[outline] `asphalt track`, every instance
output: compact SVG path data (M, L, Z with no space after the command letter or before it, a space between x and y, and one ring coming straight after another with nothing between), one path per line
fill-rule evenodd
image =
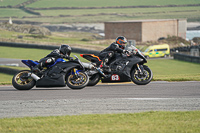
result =
M11 86L0 86L0 118L11 117L39 116L46 116L69 115L92 114L119 113L131 113L147 111L181 111L200 110L200 82L193 81L183 82L166 82L164 81L160 82L151 82L150 84L143 86L136 85L132 83L114 84L99 84L95 86L91 87L86 87L81 90L72 90L68 87L56 88L34 88L28 91L20 91L16 90Z

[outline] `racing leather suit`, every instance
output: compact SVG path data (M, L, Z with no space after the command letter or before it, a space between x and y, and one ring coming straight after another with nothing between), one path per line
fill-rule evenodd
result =
M122 53L126 51L124 49L119 47L119 45L114 42L112 44L105 49L103 50L99 53L99 58L103 61L99 63L98 62L97 66L101 64L102 66L100 67L104 67L108 68L107 64L109 63L110 59L114 56L115 52Z

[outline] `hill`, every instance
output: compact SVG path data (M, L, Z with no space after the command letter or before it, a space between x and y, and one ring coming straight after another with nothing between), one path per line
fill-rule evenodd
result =
M119 0L84 0L55 0L57 1L49 0L20 0L16 1L10 0L0 0L0 21L6 21L10 17L12 17L14 21L32 22L49 23L53 24L64 23L93 23L109 21L125 20L144 19L170 19L187 18L188 22L200 21L200 1L194 0L170 0L166 1L160 0L136 0L132 1L128 0L123 0L123 2Z

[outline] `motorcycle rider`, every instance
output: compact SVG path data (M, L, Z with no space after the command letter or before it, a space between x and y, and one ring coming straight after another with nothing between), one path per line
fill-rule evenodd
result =
M111 44L106 48L99 53L99 57L102 61L97 64L97 70L101 72L102 74L101 68L104 69L108 69L109 71L109 66L106 64L109 64L110 59L113 57L116 52L119 53L126 53L126 50L124 50L125 46L126 42L127 44L127 39L123 36L119 36L115 39L117 40Z
M54 50L49 54L45 57L39 60L39 64L35 66L32 69L34 70L32 71L39 72L44 68L42 67L48 67L46 66L54 64L57 59L60 58L65 58L69 60L73 60L73 57L70 57L71 51L71 47L69 45L63 44L58 48L60 49L56 49Z

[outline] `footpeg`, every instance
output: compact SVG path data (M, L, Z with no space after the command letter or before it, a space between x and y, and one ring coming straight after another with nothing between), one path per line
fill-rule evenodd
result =
M99 68L96 68L96 69L99 73L105 77L107 76L102 72L103 71Z

